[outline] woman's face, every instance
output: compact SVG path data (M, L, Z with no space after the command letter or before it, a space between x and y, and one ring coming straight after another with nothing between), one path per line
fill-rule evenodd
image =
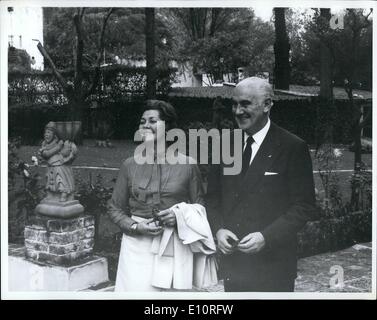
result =
M140 120L139 128L143 141L150 141L152 140L157 141L158 139L165 138L165 131L163 126L163 122L160 118L160 116L159 111L155 110L146 110L143 114Z
M44 139L48 142L46 143L50 143L53 140L54 136L54 132L52 130L48 129L46 129L44 135Z

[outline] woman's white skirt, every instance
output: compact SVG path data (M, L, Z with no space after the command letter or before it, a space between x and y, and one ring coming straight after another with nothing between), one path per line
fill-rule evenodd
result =
M153 265L155 256L151 251L153 236L140 235L130 236L123 234L120 252L117 272L115 286L115 291L134 291L132 292L141 291L149 292L154 291L162 291L163 289L152 286L152 279ZM135 221L140 222L146 219L136 216L131 216Z
M153 287L151 284L153 268L153 263L155 255L151 252L151 248L153 237L149 236L138 236L134 237L123 234L115 285L115 291L161 291L161 288Z

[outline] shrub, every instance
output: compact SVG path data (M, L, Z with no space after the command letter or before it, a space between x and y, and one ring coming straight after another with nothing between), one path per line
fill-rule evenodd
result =
M365 211L372 208L372 172L367 171L367 167L363 166L360 171L355 171L352 175L350 179L351 189L355 192L352 194L358 198L352 199L352 205L354 209L361 210Z
M85 208L85 212L94 216L95 220L95 248L100 243L99 234L99 227L101 219L101 215L107 213L107 201L111 198L113 187L105 187L104 184L103 177L99 174L93 179L92 175L93 174L89 173L89 178L86 182L79 176L76 177L76 192L75 196ZM115 177L111 182L114 183L115 181Z
M23 242L23 233L25 224L30 216L34 214L34 209L44 196L43 187L39 182L42 177L37 173L33 172L33 168L21 160L19 158L17 152L20 145L20 138L10 139L8 143L8 197L8 219L9 241L15 243Z
M299 257L304 257L327 252L340 250L361 242L370 242L372 238L372 213L371 209L366 211L353 212L351 211L344 211L344 214L338 217L332 218L322 218L317 221L309 222L305 227L298 235L298 253Z
M141 108L146 96L142 94L123 94L120 90L118 93L112 92L103 96L95 103L99 106L85 109L83 119L84 138L98 138L102 135L98 132L102 123L112 129L105 133L106 138L119 139L132 139L138 124ZM274 105L271 111L271 120L305 140L308 144L320 145L324 129L323 125L326 112L322 111L319 103L316 99L308 100L282 100L274 101ZM14 137L20 135L27 144L38 141L44 126L48 121L65 121L68 115L68 108L64 105L44 103L23 102L9 105L9 135ZM157 98L169 101L176 108L178 117L178 126L182 128L188 124L198 121L204 123L212 121L212 109L214 100L210 98L190 97L169 97L165 95L161 95ZM352 142L352 109L347 101L335 101L336 116L333 120L333 143L338 144L348 144ZM223 114L225 121L233 122L230 99L225 99L221 102L225 107Z
M342 152L338 148L334 148L332 144L324 144L317 149L315 153L315 161L318 167L319 175L323 188L323 195L317 195L319 196L317 200L319 201L320 205L327 214L337 210L342 207L342 199L341 195L339 191L339 182L338 175L336 171L342 156Z

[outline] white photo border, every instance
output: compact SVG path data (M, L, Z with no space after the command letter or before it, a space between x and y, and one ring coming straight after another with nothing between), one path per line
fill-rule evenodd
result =
M58 3L51 0L6 0L0 2L0 110L1 146L1 259L1 295L4 300L50 300L54 299L95 300L101 299L106 300L122 299L137 300L141 299L162 300L214 300L283 299L295 299L299 300L314 299L353 299L371 300L376 298L376 202L375 189L377 176L373 170L372 173L372 288L372 292L367 293L303 292L281 293L243 293L221 292L170 292L148 293L84 292L11 292L8 288L8 189L7 181L8 171L8 116L7 33L3 17L7 12L7 7L83 7L207 7L255 7L259 6L302 7L370 8L377 9L377 3L373 1L329 0L252 0L183 0L179 1L173 0L111 0L107 1L91 0L67 0ZM375 59L377 37L376 32L373 32L373 71L375 70ZM376 112L373 112L373 137L376 137ZM372 167L376 168L377 163L375 152L373 152ZM376 91L372 91L374 109L377 100ZM373 89L377 86L376 74L373 72ZM376 138L373 144L373 151L377 146Z

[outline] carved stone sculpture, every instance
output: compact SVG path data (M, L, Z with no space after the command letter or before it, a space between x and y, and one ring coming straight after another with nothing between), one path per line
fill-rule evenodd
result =
M50 122L45 126L44 140L39 151L40 156L47 163L46 180L46 196L36 208L36 212L47 216L64 218L68 218L76 216L85 210L78 201L74 199L75 186L73 173L71 165L75 158L78 151L75 143L69 140L62 141L55 122Z

